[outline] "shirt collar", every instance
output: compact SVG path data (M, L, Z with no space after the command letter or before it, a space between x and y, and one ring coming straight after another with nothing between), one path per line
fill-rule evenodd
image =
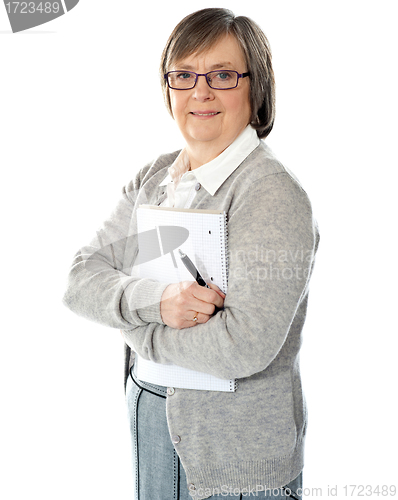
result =
M219 156L207 163L192 171L198 181L209 193L213 196L219 188L232 173L242 162L260 143L260 141L255 130L249 124L228 148L226 148ZM168 169L169 173L160 185L165 185L172 181L178 183L182 176L189 169L189 160L184 148L173 163Z

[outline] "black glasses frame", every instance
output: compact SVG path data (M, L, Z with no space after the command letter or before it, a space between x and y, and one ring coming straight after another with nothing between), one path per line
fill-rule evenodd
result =
M209 80L208 75L212 73L219 73L223 70L214 70L204 74L198 74L194 72L190 71L185 71L182 70L178 71L171 71L163 75L169 88L176 90L189 90L193 89L196 85L199 76L206 76L206 81L210 88L217 90L227 90L232 89L237 87L239 83L239 79L245 77L250 76L250 72L246 72L241 74L236 71L232 70L224 70L237 75L237 81L235 86L231 87L226 87L222 88L214 87L211 85ZM192 87L182 88L172 87L169 81L168 76L173 73L188 73L195 76L195 81Z

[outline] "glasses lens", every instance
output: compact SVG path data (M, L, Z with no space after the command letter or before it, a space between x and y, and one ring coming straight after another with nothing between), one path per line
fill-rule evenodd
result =
M238 74L234 71L223 70L221 71L215 71L208 73L208 82L211 87L215 89L223 89L232 88L236 87L238 79Z
M168 74L168 78L169 86L176 89L188 89L194 87L196 79L195 73L184 71L178 72L180 71L173 71Z

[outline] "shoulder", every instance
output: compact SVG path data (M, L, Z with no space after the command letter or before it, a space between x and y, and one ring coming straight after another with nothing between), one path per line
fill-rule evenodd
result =
M310 239L315 235L316 249L319 242L319 235L318 226L314 216L310 198L295 174L281 163L264 141L260 141L259 145L246 159L241 165L241 178L239 182L239 173L236 180L239 186L238 188L240 201L252 206L252 211L256 210L267 220L267 215L277 217L279 224L283 218L288 221L291 229L305 226Z
M251 199L255 192L261 192L270 196L275 200L281 201L288 198L301 199L301 201L309 203L308 196L300 182L293 172L283 165L276 156L268 145L264 141L260 141L260 143L246 159L241 164L235 172L233 183L236 189L244 195L251 193Z
M135 178L130 181L123 189L124 194L128 195L132 193L136 192L147 184L158 185L166 176L169 168L175 160L180 152L180 150L170 153L161 155L154 160L148 163L140 169Z
M267 145L261 141L259 145L242 163L236 170L230 185L230 198L231 202L228 213L228 219L232 235L233 229L240 239L246 230L252 240L254 232L260 235L269 244L274 239L280 241L287 239L299 241L303 245L316 249L319 235L310 200L307 194L294 174L281 163Z

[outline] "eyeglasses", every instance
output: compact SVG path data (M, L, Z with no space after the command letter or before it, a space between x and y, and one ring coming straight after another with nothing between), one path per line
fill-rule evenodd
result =
M224 90L236 88L239 82L239 78L243 78L249 76L249 72L241 74L232 70L219 70L217 71L213 71L203 74L199 74L189 71L172 71L165 74L164 77L169 87L169 88L177 90L186 90L194 88L197 82L199 76L205 76L208 84L211 89Z

